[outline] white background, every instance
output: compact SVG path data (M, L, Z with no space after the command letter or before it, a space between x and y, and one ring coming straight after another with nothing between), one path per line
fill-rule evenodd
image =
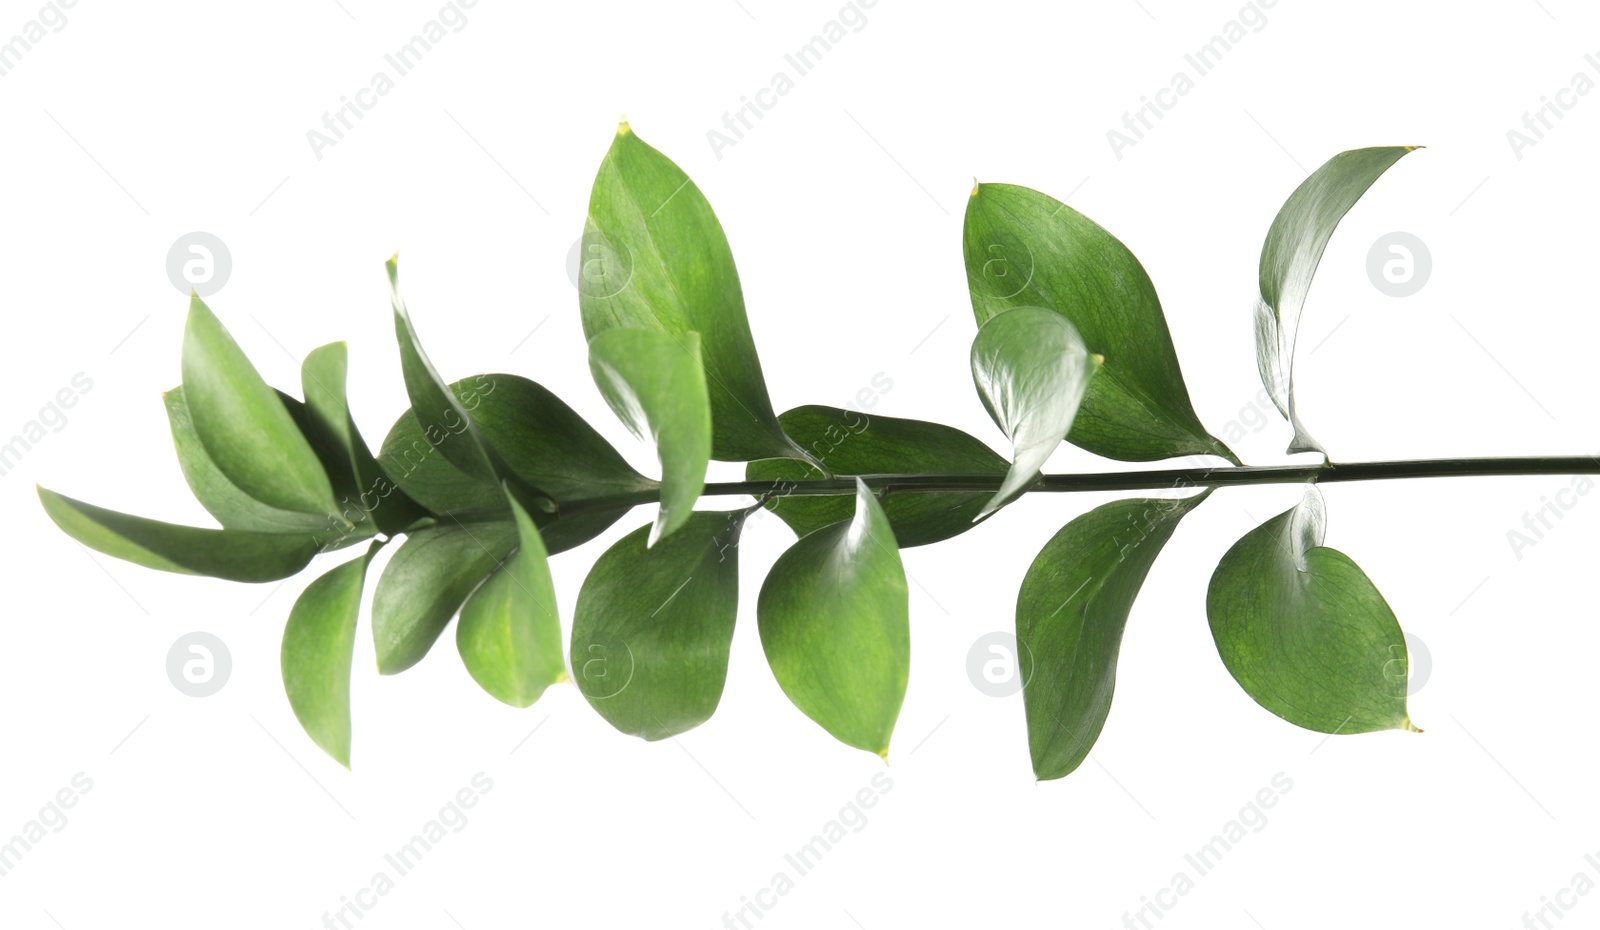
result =
M311 571L276 588L153 573L83 551L43 517L32 484L163 519L205 524L172 455L159 393L175 384L185 299L166 278L166 252L179 235L207 229L231 247L233 276L209 301L272 383L298 385L297 360L317 344L350 341L354 414L375 445L404 406L381 263L398 247L416 325L445 376L511 371L552 386L647 471L653 457L611 418L587 376L576 296L564 267L618 114L693 176L717 210L735 253L774 405L844 404L879 371L894 381L873 412L942 420L1006 449L972 392L965 358L974 329L960 254L960 220L973 175L1064 196L1138 253L1158 286L1198 414L1253 464L1281 463L1289 431L1259 400L1249 314L1261 238L1282 199L1327 156L1367 144L1427 144L1383 177L1332 239L1306 310L1297 382L1304 420L1338 460L1595 451L1593 212L1600 93L1584 97L1520 159L1506 137L1600 52L1593 11L1572 0L1489 4L1281 3L1120 160L1105 137L1241 10L1238 2L880 3L742 140L716 157L705 136L840 10L837 1L539 4L484 0L337 145L315 157L306 137L439 10L438 0L127 4L83 0L1 80L0 284L5 330L0 435L19 430L79 371L94 387L0 484L6 603L0 662L0 839L11 836L80 771L94 787L0 882L0 923L9 928L318 927L480 771L494 788L360 923L363 928L719 927L884 766L835 742L788 703L765 667L752 619L760 578L793 536L776 519L757 521L745 536L741 622L718 716L673 743L618 736L566 685L521 712L483 695L462 669L448 638L408 675L378 679L366 635L357 642L354 772L324 757L298 729L278 682L280 625ZM892 791L761 920L760 927L1119 926L1280 771L1294 782L1265 821L1163 915L1162 928L1513 927L1572 884L1600 843L1594 764L1595 560L1600 496L1587 495L1519 559L1506 536L1570 481L1538 477L1328 486L1329 543L1359 561L1432 656L1411 714L1426 731L1327 739L1258 708L1230 679L1211 644L1202 605L1210 569L1234 539L1299 498L1294 486L1223 491L1183 522L1129 620L1115 705L1092 760L1063 782L1033 782L1020 699L984 696L967 679L967 651L981 634L1010 628L1017 584L1043 541L1105 495L1034 496L956 541L909 551L914 668L891 754ZM189 698L167 680L167 648L195 629L220 635L233 653L232 678L215 697ZM1419 235L1433 254L1432 278L1415 297L1384 297L1364 270L1369 245L1395 229ZM643 509L554 565L565 617L593 557L653 514ZM1600 894L1563 895L1570 926L1600 922ZM36 14L39 0L3 2L0 41ZM1065 445L1047 471L1116 468Z

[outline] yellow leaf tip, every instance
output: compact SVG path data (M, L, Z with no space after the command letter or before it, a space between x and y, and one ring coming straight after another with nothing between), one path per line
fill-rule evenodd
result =
M1400 729L1407 732L1423 733L1425 731L1415 725L1408 715L1402 722Z
M1409 145L1404 147L1405 151L1408 152L1414 151L1419 149L1426 148L1426 146L1418 145Z
M617 128L617 135L620 136L631 133L631 127L625 114L619 116L619 122Z
M572 681L572 680L568 673L564 669L554 678L554 683L559 684L568 683Z
M968 197L977 197L981 185L975 175L973 179L974 183Z

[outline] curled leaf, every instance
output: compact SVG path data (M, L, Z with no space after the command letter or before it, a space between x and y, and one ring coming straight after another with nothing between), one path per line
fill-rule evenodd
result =
M1262 380L1279 411L1291 422L1294 433L1288 452L1325 452L1298 419L1293 393L1294 348L1303 304L1327 243L1345 214L1386 170L1417 146L1392 146L1350 150L1334 156L1297 187L1276 215L1263 244L1259 267L1260 293L1254 309L1257 362Z
M983 325L974 341L970 357L974 383L988 413L1014 445L1013 461L999 491L987 502L974 519L981 519L1015 498L1035 481L1042 466L1070 431L1086 390L1101 361L1090 355L1072 323L1059 314L1043 308L1021 307L1001 312Z
M701 492L710 455L712 421L701 362L700 340L696 332L674 335L649 330L613 329L595 336L589 343L591 372L607 403L636 436L653 440L662 469L659 513L648 543L652 545L684 524Z

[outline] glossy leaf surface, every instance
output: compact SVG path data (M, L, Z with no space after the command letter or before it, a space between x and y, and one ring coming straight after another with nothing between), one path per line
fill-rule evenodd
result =
M790 700L804 713L843 743L887 757L889 741L905 695L909 670L909 609L906 577L889 521L867 486L857 478L856 514L847 522L832 525L801 538L780 556L767 575L758 599L758 625L763 648L776 679Z
M1018 307L1044 307L1063 315L1076 326L1090 352L1104 356L1104 371L1091 383L1069 441L1095 454L1126 461L1143 461L1194 454L1218 455L1238 463L1231 450L1207 432L1194 413L1167 324L1153 284L1137 258L1109 232L1070 207L1038 191L1014 185L985 183L975 187L968 202L963 231L964 256L971 300L979 327L1000 313Z
M1016 633L1033 770L1039 779L1061 778L1075 770L1087 757L1103 727L1110 709L1121 643L1128 616L1151 567L1183 517L1208 494L1181 499L1130 499L1102 505L1072 520L1047 543L1030 566L1021 586L1016 609Z
M321 462L279 398L277 392L268 386L212 311L197 297L193 296L185 328L182 354L183 394L193 429L217 469L242 493L273 508L318 516L339 514L330 481Z
M1100 363L1090 355L1072 324L1059 314L1043 308L1023 307L999 313L982 326L971 348L971 364L974 382L986 410L1014 445L1014 457L1001 487L982 507L977 517L986 516L1017 497L1037 479L1040 469L1070 431L1086 390Z
M694 512L679 531L652 546L646 546L651 527L642 527L621 539L596 561L578 595L570 651L574 678L588 702L616 729L651 741L677 735L708 720L719 703L725 682L738 601L738 541L744 518L741 512Z
M1308 485L1303 502L1246 534L1223 556L1212 577L1207 596L1207 611L1214 640L1224 664L1246 692L1262 706L1297 725L1324 733L1356 733L1399 728L1413 729L1406 708L1409 657L1403 634L1392 610L1364 572L1342 552L1322 546L1326 516L1320 492Z
M470 597L461 610L457 631L457 648L468 671L485 691L504 703L517 707L531 706L548 687L564 677L563 643L548 555L537 528L525 510L513 499L508 500L517 529L518 548Z
M375 592L372 617L378 669L381 674L399 673L420 661L470 594L517 544L517 527L510 519L470 522L451 521L412 532L384 568Z
M280 652L281 672L286 694L297 719L316 744L342 765L349 769L351 744L350 682L355 639L367 567L380 544L374 544L366 554L336 567L312 582L295 602L286 624Z
M57 494L41 487L37 490L45 511L62 531L89 548L149 568L171 572L210 576L238 582L267 582L289 577L304 568L318 551L318 542L309 534L271 534L238 530L201 528L177 525L116 512Z
M694 332L676 335L641 329L613 329L595 336L589 343L590 370L607 403L636 436L653 441L662 470L659 514L649 540L651 545L686 522L702 490L711 450L712 420L700 358L700 339Z
M947 474L1003 476L1010 464L978 439L951 426L822 406L804 406L785 412L779 419L786 433L837 476L884 474ZM931 544L966 532L991 494L987 492L888 494L880 502L901 548ZM773 482L774 499L766 505L800 535L852 518L855 503L850 496L787 496L783 490L789 482L824 478L814 466L790 458L753 461L746 468L747 479Z
M738 274L723 229L702 192L674 162L641 140L623 123L594 180L582 242L578 279L584 331L588 339L615 329L648 329L680 338L691 332L700 333L705 376L712 411L714 459L739 461L796 454L774 415L746 312Z

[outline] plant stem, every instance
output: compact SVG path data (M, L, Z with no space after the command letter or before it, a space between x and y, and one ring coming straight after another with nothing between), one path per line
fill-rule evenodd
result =
M1362 481L1417 478L1600 474L1600 456L1485 457L1280 466L1204 467L1099 473L1042 475L1029 492L1072 492L1143 490L1285 483ZM995 492L1001 487L1001 475L878 474L859 476L873 489L886 494L945 492ZM784 481L707 482L701 496L747 495L756 497L825 496L855 494L855 477ZM654 502L660 498L657 490L647 490L628 494L568 502L560 507L563 518Z

